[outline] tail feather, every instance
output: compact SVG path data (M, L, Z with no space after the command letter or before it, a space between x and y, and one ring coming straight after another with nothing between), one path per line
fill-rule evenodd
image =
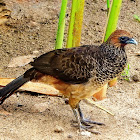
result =
M24 75L22 75L20 76L8 84L3 88L0 90L0 104L2 104L6 98L7 98L11 95L12 95L15 90L16 90L24 84L29 81L30 81L30 78L25 78Z

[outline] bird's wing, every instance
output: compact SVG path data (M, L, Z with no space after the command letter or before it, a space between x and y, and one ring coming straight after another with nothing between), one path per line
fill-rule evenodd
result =
M31 64L34 68L40 72L45 74L50 75L61 80L65 82L76 84L87 82L88 80L93 74L91 76L91 73L96 66L95 67L96 61L96 56L98 49L98 47L96 46L81 46L79 47L78 47L70 49L60 49L49 52L45 54L34 60Z

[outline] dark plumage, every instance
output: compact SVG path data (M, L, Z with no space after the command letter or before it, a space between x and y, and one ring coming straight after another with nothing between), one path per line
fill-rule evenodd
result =
M109 38L107 41L99 46L90 45L86 45L70 49L64 49L54 50L42 55L34 60L31 64L33 67L24 73L24 75L15 80L2 89L0 91L0 99L1 103L18 88L26 82L30 80L37 80L49 84L53 86L61 92L67 97L69 98L69 103L72 108L75 115L78 121L79 127L86 128L80 124L82 123L87 124L84 122L100 124L95 122L84 120L83 116L78 103L83 99L91 96L100 91L104 85L108 83L112 79L118 76L123 71L127 61L127 57L126 55L124 46L127 44L136 44L137 42L133 39L131 37L129 33L125 31L121 30L116 30ZM80 117L79 121L77 114L76 109L77 107Z
M42 73L49 75L50 75L63 81L69 83L74 84L78 84L87 82L88 80L92 75L91 71L94 69L95 62L98 55L99 50L100 49L95 46L90 46L87 45L83 46L70 49L65 49L55 50L43 55L38 58L32 63L31 64L34 68ZM45 63L44 61L45 59Z
M44 54L38 58L34 60L31 64L34 68L40 72L45 74L50 75L63 81L69 83L74 84L78 84L88 82L89 78L95 78L95 80L100 81L100 77L103 80L109 80L115 77L123 70L126 63L126 54L124 50L124 48L117 48L113 46L107 45L105 43L100 46L86 45L83 46L70 49L66 49L54 50L48 53Z

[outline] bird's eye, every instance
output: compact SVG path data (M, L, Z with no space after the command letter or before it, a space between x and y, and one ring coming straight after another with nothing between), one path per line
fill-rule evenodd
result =
M128 39L129 41L129 37L123 36L119 38L121 43L125 43Z
M120 38L123 42L125 39L125 37L123 36Z

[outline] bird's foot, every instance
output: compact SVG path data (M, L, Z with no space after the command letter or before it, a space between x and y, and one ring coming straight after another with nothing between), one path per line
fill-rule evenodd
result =
M94 131L90 129L94 127L93 126L88 124L84 122L84 124L82 121L81 123L77 125L73 124L71 125L80 129L78 130L81 132L83 130L90 132L94 134L102 134L100 132ZM74 123L76 122L75 120Z
M104 123L96 122L85 118L81 118L81 123L85 125L93 124L100 125L106 125Z
M90 132L94 134L100 134L100 132L96 132L91 130L92 127L93 129L93 125L90 124L103 125L105 125L103 123L92 121L88 119L85 119L79 105L78 106L78 113L76 109L73 109L73 112L76 118L77 122L75 120L75 122L79 124L74 126L77 127L78 127L81 132L81 129L83 129Z
M89 119L84 118L83 114L79 105L78 106L78 110L80 117L80 122L83 124L87 125L88 123L88 125L91 124L101 125L105 125L105 124L98 122L93 121Z
M89 125L91 124L102 125L106 125L104 123L96 122L88 119L82 118L80 121L80 123L87 127L88 128L93 128L93 125ZM73 121L73 123L77 123L77 121Z
M90 125L86 123L86 125L84 122L84 125L81 121L80 124L76 121L72 121L72 126L81 128L86 129L90 129L94 127Z
M79 128L80 133L83 129L84 130L90 132L94 134L101 134L100 132L94 131L90 129L94 127L94 125L89 125L91 124L104 125L103 123L95 122L88 119L80 119L79 117L78 121L72 121L72 126ZM75 123L76 123L76 124L75 125Z

